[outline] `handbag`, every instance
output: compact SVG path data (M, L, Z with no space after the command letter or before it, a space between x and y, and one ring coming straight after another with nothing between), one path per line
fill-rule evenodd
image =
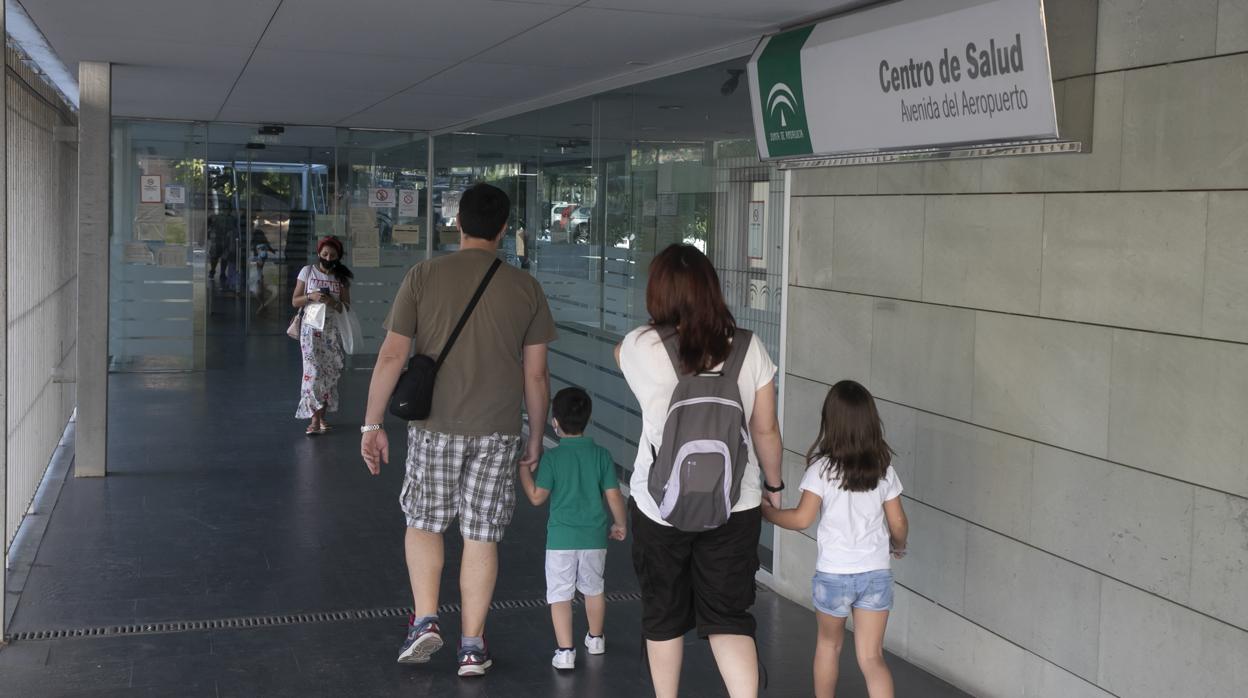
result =
M302 319L303 313L303 308L301 308L294 316L290 322L286 331L287 336L295 340L300 340L301 334Z
M428 418L431 410L435 378L474 309L480 300L490 281L501 264L501 259L495 259L476 290L473 296L436 360L432 356L418 354L411 358L406 369L399 378L389 404L389 412L395 416L407 421L420 421Z
M303 322L318 331L324 331L326 326L328 309L326 303L312 303L304 306L304 315Z

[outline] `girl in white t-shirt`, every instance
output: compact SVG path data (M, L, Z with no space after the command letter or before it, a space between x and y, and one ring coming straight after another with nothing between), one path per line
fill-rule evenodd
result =
M894 597L890 558L904 556L909 526L899 498L903 488L891 461L893 453L885 440L880 416L871 394L860 384L847 380L832 386L824 402L819 437L807 455L808 467L800 486L802 493L797 508L776 509L763 502L763 515L772 523L791 530L804 530L820 519L817 533L818 557L813 585L813 602L817 611L818 633L814 665L815 694L820 698L834 696L846 618L853 612L856 652L871 698L891 698L894 694L892 676L883 658L883 637Z

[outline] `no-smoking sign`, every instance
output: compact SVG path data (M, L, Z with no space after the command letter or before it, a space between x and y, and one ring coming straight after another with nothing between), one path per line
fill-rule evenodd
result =
M417 191L413 190L402 190L399 194L399 215L414 217L419 215L419 195Z
M369 202L370 207L377 208L389 208L393 207L396 198L395 189L391 188L372 188L370 193Z

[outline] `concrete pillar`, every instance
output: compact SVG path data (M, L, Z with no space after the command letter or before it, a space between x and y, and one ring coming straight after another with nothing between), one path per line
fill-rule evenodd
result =
M79 67L80 111L79 118L79 213L77 401L78 407L75 453L75 477L100 477L106 474L107 436L109 306L109 235L111 215L110 158L111 126L111 64L83 61Z

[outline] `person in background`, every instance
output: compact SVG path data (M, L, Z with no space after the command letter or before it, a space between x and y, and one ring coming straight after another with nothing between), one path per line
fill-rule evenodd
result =
M801 483L801 499L795 509L780 509L763 504L763 515L774 524L790 530L804 530L819 519L817 536L818 556L812 591L818 626L813 673L817 698L834 697L847 616L853 615L856 656L871 698L893 698L894 690L891 674L884 660L883 639L894 596L890 559L904 556L909 527L900 499L903 487L891 462L893 453L884 438L883 428L875 402L865 387L847 379L832 386L824 402L819 437L808 453L806 473Z
M573 639L572 601L577 590L584 596L588 628L584 643L589 655L605 654L604 620L605 616L604 577L608 538L620 541L626 538L626 504L620 492L613 458L609 452L584 434L592 412L592 403L588 394L580 387L568 387L556 394L552 406L554 428L560 437L559 446L542 456L535 480L529 468L519 469L522 486L532 505L541 506L550 500L545 562L547 592L557 644L551 665L557 669L570 670L575 667L576 651Z
M338 324L332 317L327 317L323 329L316 329L306 322L302 323L300 337L303 371L296 418L311 420L305 432L309 436L328 433L332 427L325 419L326 412L337 412L339 400L338 385L346 360ZM350 307L350 285L354 274L342 263L343 245L336 237L328 236L320 240L317 247L318 263L305 267L300 271L292 299L292 306L302 309L313 303L326 304L327 314L341 312Z

